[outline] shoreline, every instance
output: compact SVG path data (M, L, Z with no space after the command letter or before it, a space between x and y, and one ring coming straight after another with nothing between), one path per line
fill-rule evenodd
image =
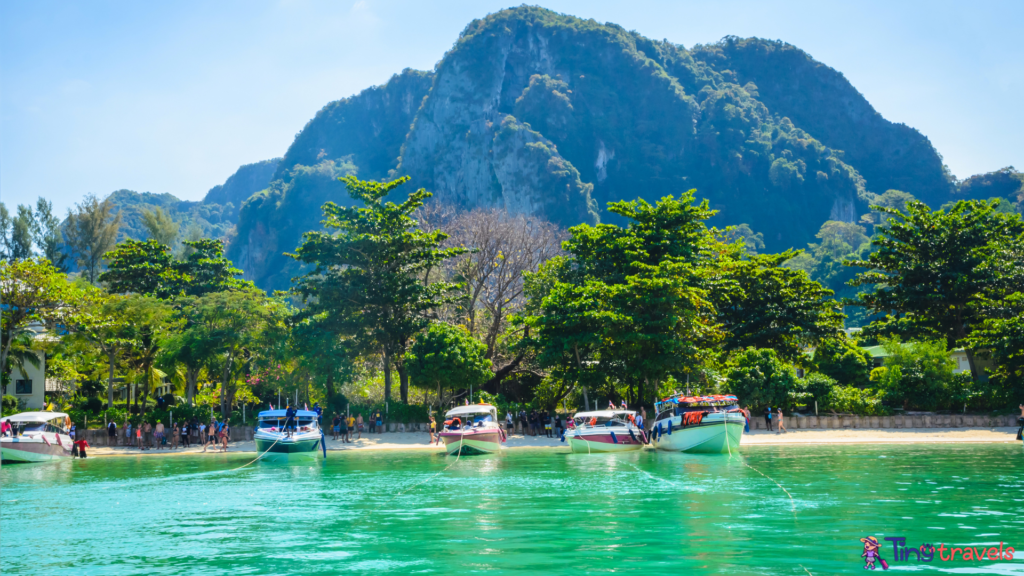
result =
M812 430L800 429L781 434L759 430L744 434L741 446L868 444L900 444L923 443L953 444L962 443L1016 443L1016 427L999 427L993 428L846 429ZM327 452L406 450L419 450L438 453L444 453L443 445L426 444L426 433L407 433L368 434L350 444L327 439ZM130 447L95 446L88 449L88 457L158 456L204 454L201 447L170 449L148 449L143 451ZM508 449L547 449L568 448L557 437L553 438L512 435L504 446ZM254 441L231 442L227 453L256 454ZM205 454L225 454L219 450L208 450Z

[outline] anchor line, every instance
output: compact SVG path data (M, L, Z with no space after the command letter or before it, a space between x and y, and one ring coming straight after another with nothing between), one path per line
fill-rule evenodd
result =
M791 501L794 513L796 512L795 501L792 496L790 492L775 480L762 472L756 468L750 465L745 462L740 462L745 466L753 470L759 474L775 483L779 488L785 492Z
M383 504L385 506L393 501L400 496L432 480L445 472L457 463L461 457L461 453L463 446L464 435L460 435L460 439L459 448L456 460L434 475L395 494ZM380 507L377 508L379 511Z
M261 453L253 460L245 464L233 469L227 471L229 472L233 472L250 465L259 460L276 445L281 438L280 435L266 450Z

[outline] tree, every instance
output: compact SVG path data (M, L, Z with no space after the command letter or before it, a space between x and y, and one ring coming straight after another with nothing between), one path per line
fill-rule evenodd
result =
M249 363L257 356L259 347L269 339L280 339L280 335L285 329L285 321L290 315L288 308L282 301L269 298L259 289L241 289L212 292L198 298L190 309L190 346L198 346L206 350L220 361L221 377L221 389L220 406L222 417L230 417L237 383L232 378L237 363Z
M426 275L429 270L438 268L444 261L467 252L463 247L440 248L448 236L440 231L425 232L416 228L416 222L411 216L431 194L422 189L414 191L401 205L383 201L395 188L409 181L407 177L384 183L360 180L348 175L339 179L344 182L351 197L363 203L363 207L342 207L328 201L323 207L325 228L337 232L308 232L293 257L304 264L314 265L314 269L297 280L292 291L301 296L306 305L305 314L309 317L323 315L325 324L333 333L353 339L357 347L380 349L384 359L385 397L390 398L392 365L396 364L400 374L402 402L408 400L408 377L401 362L409 340L428 325L432 311L457 298L458 285L447 282L430 282Z
M63 272L68 272L67 260L68 255L65 249L60 219L53 214L52 203L39 196L37 203L32 231L35 243L42 250L42 256Z
M67 244L76 259L77 264L84 272L89 282L95 284L106 253L114 247L121 220L121 213L113 214L114 206L110 198L99 201L95 195L89 194L76 207L74 211L69 210L65 230Z
M11 249L11 258L17 260L32 258L34 255L31 231L34 224L34 217L31 206L19 205L17 209L18 213L12 223L11 239L10 243Z
M882 339L884 349L888 355L885 359L885 371L877 385L885 401L891 405L898 405L905 409L912 408L931 410L937 407L946 388L953 380L955 364L946 349L945 343L940 340L903 343L898 338Z
M967 342L968 347L984 351L984 355L995 361L995 369L990 376L993 381L998 384L1000 396L995 399L998 405L1013 407L1024 395L1024 290L1009 296L1006 301L1011 313L1002 318L994 318L987 320L985 324L974 332Z
M993 304L1001 301L1024 282L1024 264L1020 255L1006 249L1007 242L1024 234L1024 225L1019 217L997 213L987 202L961 201L948 211L932 211L923 203L911 202L906 205L906 214L892 208L875 206L879 211L892 217L872 243L879 249L864 260L853 260L848 265L869 269L850 283L854 286L872 286L873 290L848 303L864 307L873 314L887 315L865 329L866 334L882 335L890 334L919 339L944 338L948 349L954 349L985 321ZM973 350L967 349L973 378L978 375Z
M128 239L117 245L115 249L107 253L108 270L99 276L100 281L106 283L111 293L148 295L163 299L179 293L183 280L174 268L174 261L169 248L153 239L144 242Z
M556 226L536 217L510 214L505 210L478 209L451 217L445 228L451 235L445 245L471 249L467 254L449 261L449 276L465 283L466 299L459 307L458 320L463 321L472 336L481 337L486 345L486 357L491 361L494 374L487 384L494 391L502 379L518 368L525 356L512 351L508 341L522 331L522 325L512 330L512 334L506 334L510 329L509 317L523 311L527 301L524 295L524 274L535 273L540 265L560 253L560 244L563 234Z
M128 320L122 314L118 301L124 298L120 296L110 295L94 303L91 313L73 328L75 333L98 347L107 360L108 371L107 386L107 408L113 407L113 388L115 368L119 364L121 354L132 345L131 339L126 338L125 332Z
M424 332L417 336L415 341L405 355L405 364L413 385L431 391L436 391L439 406L445 406L450 398L444 394L444 389L459 390L475 386L479 389L480 385L491 376L490 363L486 357L487 345L473 338L464 327L435 322Z
M714 312L705 294L713 282L702 274L701 264L710 234L702 222L714 214L705 203L695 204L692 190L677 200L669 195L654 205L641 201L609 203L609 211L628 219L626 228L607 224L574 226L563 248L572 256L561 264L556 279L539 306L539 312L523 319L535 332L529 343L538 348L538 361L556 377L582 383L595 383L612 373L628 384L627 393L636 403L648 400L665 378L696 364L719 334L713 320Z
M795 372L792 367L781 360L774 350L749 348L737 354L730 364L727 374L730 389L738 398L741 405L759 408L766 406L788 408L791 402L790 394L797 391L799 387Z
M725 342L726 350L740 350L752 347L773 349L784 359L790 362L798 361L803 346L815 344L823 339L842 335L843 319L839 304L831 299L832 292L811 279L804 271L787 268L783 264L798 253L791 250L779 254L760 255L739 259L725 257L720 260L720 267L725 277L734 282L738 290L716 290L712 296L718 315L718 320L729 334Z
M870 356L844 335L838 337L823 339L816 347L812 361L814 369L843 385L866 386L869 382L872 363Z
M99 280L108 283L110 292L143 294L165 299L180 295L189 296L200 296L208 293L236 288L251 287L250 283L237 279L241 271L233 267L232 262L223 256L223 243L219 240L184 241L190 252L185 260L175 260L168 246L151 239L144 242L129 239L118 244L116 248L106 255L109 262L108 270L99 276Z
M123 298L118 298L111 300L107 309L109 316L120 321L113 327L117 330L111 334L122 343L125 358L141 376L143 385L141 393L143 411L151 390L165 374L156 369L156 363L165 341L174 335L181 326L181 321L172 307L165 302L149 296L133 295ZM139 393L135 397L135 406L139 404Z
M172 217L160 207L156 207L154 211L143 210L143 225L147 230L150 240L154 240L158 243L170 247L174 246L178 236L179 228L179 223L174 221Z
M0 262L0 300L3 304L0 331L0 367L7 370L7 358L18 334L31 325L40 325L48 329L72 323L90 296L67 281L67 276L46 260L29 259L10 262Z

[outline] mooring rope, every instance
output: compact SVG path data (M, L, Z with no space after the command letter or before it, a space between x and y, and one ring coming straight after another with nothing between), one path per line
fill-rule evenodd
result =
M402 495L409 492L417 487L430 481L442 474L456 464L461 457L461 453L463 446L464 435L460 435L460 439L459 448L456 460L454 461L443 469L432 476L395 494L383 504L385 506L389 504L397 498Z
M741 461L742 464L753 470L764 477L770 480L774 483L781 489L785 492L791 501L792 508L794 513L796 512L795 501L789 491L776 481L756 468L746 463Z
M281 437L279 436L266 450L261 453L253 460L239 467L228 470L227 472L233 472L250 465L261 459L268 452L272 449L274 445L280 441Z

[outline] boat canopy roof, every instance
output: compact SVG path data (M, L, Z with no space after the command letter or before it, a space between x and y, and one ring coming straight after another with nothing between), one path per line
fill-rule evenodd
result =
M473 405L466 405L456 407L448 411L445 415L446 419L457 416L461 416L487 414L497 414L497 411L495 406L487 404L475 404Z
M676 405L689 407L712 406L724 406L738 403L738 398L734 395L687 396L679 394L675 394L656 403L656 407Z
M6 417L2 419L12 422L45 422L59 418L64 419L68 417L66 413L43 411L36 411L34 412L25 412Z
M269 410L263 411L258 414L258 418L263 419L271 419L286 418L286 409L277 409L275 410ZM296 410L296 417L303 418L316 418L317 414L313 411L307 410Z
M575 414L575 417L582 418L589 418L593 417L600 418L604 418L627 417L631 415L635 415L636 411L624 410L601 410L597 411L579 412Z

